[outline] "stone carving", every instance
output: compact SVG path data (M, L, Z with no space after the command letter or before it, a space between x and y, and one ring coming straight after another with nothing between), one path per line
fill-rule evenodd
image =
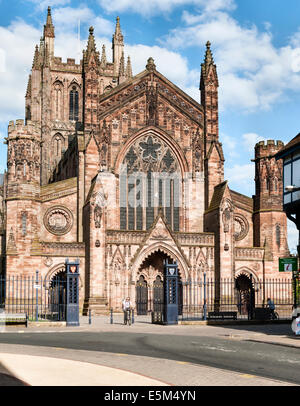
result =
M155 120L157 105L157 95L154 87L152 85L147 92L147 96L148 116L148 125L155 125Z
M243 216L239 215L235 215L234 218L234 237L235 241L239 241L243 239L247 236L249 229L249 224L248 222Z
M151 237L151 239L158 240L162 240L164 241L170 239L169 233L168 233L163 224L159 224L155 229Z
M175 173L178 169L178 162L169 148L160 138L151 135L146 136L136 141L130 148L124 159L123 163L127 168L128 174L138 171L146 173L150 170L154 172L158 172Z
M100 164L102 169L107 169L107 166L109 158L109 147L111 143L111 126L106 124L106 120L104 120L103 123L100 136Z
M189 103L187 103L186 99L185 101L178 95L180 94L176 94L165 86L165 85L159 82L158 84L157 82L157 92L161 95L169 100L172 104L177 106L195 120L200 124L202 120L202 116L198 109L194 107Z
M94 210L94 216L95 228L100 228L101 226L101 221L103 210L102 212L102 207L100 207L97 203Z
M99 108L99 118L101 119L103 113L103 117L107 115L107 109L119 107L122 104L131 96L145 89L147 84L146 80L145 80L137 85L128 87L122 91L118 92L118 94L117 95L113 95L108 98L106 98L102 101L100 101Z
M226 207L223 212L222 217L224 228L224 233L228 233L229 231L229 227L231 216L230 212L231 212L230 208L228 207Z
M65 207L61 206L55 206L55 207L48 209L44 217L44 224L47 230L51 233L55 235L63 235L69 232L73 225L73 216L70 210Z
M44 264L48 267L52 266L53 262L53 259L49 257L46 257L44 260Z
M227 251L230 249L227 239L227 236L230 230L230 227L232 216L231 214L233 210L231 203L228 201L226 201L225 205L222 211L222 219L224 230L225 235L225 239L224 250Z
M199 131L199 129L198 127L196 134L194 134L192 142L193 152L193 168L194 172L201 172L202 170L202 163L201 154L202 144Z
M106 205L106 197L102 192L98 192L96 196L95 201L94 216L95 228L100 228L101 226L101 220L103 212L103 209Z
M8 247L9 249L13 249L16 248L16 244L15 239L13 228L11 227L10 234L9 232Z

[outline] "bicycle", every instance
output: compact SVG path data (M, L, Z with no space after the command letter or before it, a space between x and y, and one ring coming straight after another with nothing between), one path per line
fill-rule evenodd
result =
M279 316L277 312L273 310L273 312L271 309L270 316L270 320L278 320L279 318Z
M130 327L131 323L131 309L126 309L125 312L124 317L125 315L124 320L124 325L128 324Z

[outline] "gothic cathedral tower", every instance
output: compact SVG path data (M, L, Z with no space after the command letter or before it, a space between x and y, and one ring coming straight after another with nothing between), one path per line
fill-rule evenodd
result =
M263 140L255 145L255 180L256 190L254 198L254 212L253 216L254 228L254 246L259 247L265 246L270 253L277 257L289 255L286 237L287 233L287 222L285 213L282 210L283 170L281 161L276 161L274 155L283 147L283 143L280 141L267 140L266 144Z

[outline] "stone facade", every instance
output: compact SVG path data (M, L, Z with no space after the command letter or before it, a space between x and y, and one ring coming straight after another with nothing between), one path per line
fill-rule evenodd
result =
M25 119L9 123L7 142L8 151L7 170L0 192L1 273L8 275L33 275L37 269L50 279L62 270L66 259L80 258L80 304L85 314L89 308L95 313L106 312L110 307L119 308L123 297L129 295L135 299L137 281L144 280L151 287L158 278L163 279L163 261L167 258L178 262L181 282L200 280L204 271L208 276L236 278L243 274L258 279L264 275L278 277L278 257L288 255L286 217L282 210L282 166L273 156L284 146L281 142L258 143L255 148L256 194L250 198L232 190L224 179L224 158L218 132L218 77L209 42L201 69L200 89L201 105L160 74L151 56L143 72L133 77L129 56L125 64L123 36L118 18L112 44L113 54L112 62L108 62L104 46L101 54L97 51L92 26L82 61L78 65L72 58L64 62L54 55L55 32L49 8L41 44L36 47L26 95Z

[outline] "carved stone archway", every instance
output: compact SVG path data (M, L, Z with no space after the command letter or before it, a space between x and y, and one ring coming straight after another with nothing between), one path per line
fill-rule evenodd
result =
M145 257L140 264L135 277L136 283L136 300L137 314L139 315L144 314L145 315L149 312L163 312L164 308L165 295L164 290L164 281L165 277L164 266L164 261L168 259L168 263L177 261L178 265L178 272L179 276L178 281L178 310L181 311L183 298L182 289L181 267L177 257L175 260L171 255L167 254L164 249L159 248L143 256Z
M174 248L163 242L157 242L147 247L139 253L138 257L135 260L132 266L132 279L137 280L139 273L140 268L144 261L152 254L156 252L160 252L164 254L169 257L173 262L177 261L178 266L180 273L181 278L183 282L187 281L189 277L189 270L188 266L179 251L175 250Z
M60 263L55 265L48 271L43 280L43 284L44 288L48 289L51 281L52 280L57 276L65 272L65 263ZM81 275L79 275L79 288L80 290L83 286Z

